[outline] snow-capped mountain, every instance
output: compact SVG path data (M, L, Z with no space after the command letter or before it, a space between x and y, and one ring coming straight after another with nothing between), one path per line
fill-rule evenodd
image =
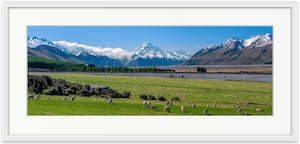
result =
M218 65L227 64L225 65L238 64L267 64L272 63L272 38L271 34L268 33L256 35L244 40L237 38L233 38L229 39L225 42L220 44L214 44L206 46L199 51L194 54L190 59L184 62L184 64L189 65L207 65L211 64Z
M249 39L244 40L244 47L252 46L253 47L262 47L267 45L272 44L272 38L271 34L267 33L266 34L262 34L250 37Z
M188 58L188 56L175 51L165 50L152 45L150 42L145 42L138 48L131 52L125 50L121 48L105 48L85 45L74 42L60 41L49 41L46 39L34 37L28 37L28 48L32 51L36 51L39 46L46 46L58 49L62 52L66 54L70 55L76 59L78 59L84 63L91 62L96 65L100 66L102 65L97 64L97 58L103 59L105 57L106 60L109 59L114 62L114 67L117 60L121 64L126 66L127 64L131 66L141 66L137 63L137 59L139 60L143 59L147 59L148 62L143 63L142 66L157 66L161 64L164 65L170 65L177 64ZM109 66L109 62L104 66Z
M55 44L50 41L47 40L47 39L35 37L28 37L27 42L29 48L34 48L40 45L46 45L55 47Z
M153 45L148 41L147 41L143 43L142 42L141 46L134 50L132 54L129 58L129 59L134 60L138 58L162 58L176 60L180 60L187 59L188 57L188 56L181 54L177 53L174 51L167 50L161 49Z
M149 41L145 41L147 42L142 43L140 47L136 48L128 58L129 60L127 64L127 65L132 66L158 66L173 65L181 63L185 60L188 59L188 56L177 52L163 49L160 48L151 44Z

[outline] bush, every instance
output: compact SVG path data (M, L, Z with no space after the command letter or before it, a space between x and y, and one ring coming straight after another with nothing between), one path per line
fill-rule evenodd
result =
M170 100L175 101L180 101L180 98L178 97L174 97Z
M157 100L162 101L167 101L167 99L163 96L161 96L157 98L159 99Z
M139 97L144 100L148 100L148 97L144 94L140 95Z
M116 92L118 91L112 89L106 90L105 91L100 88L93 88L92 89L90 85L83 85L76 83L71 83L66 81L62 79L52 79L52 78L48 76L44 76L28 75L28 88L29 92L40 93L41 93L46 89L50 88L47 93L49 95L76 95L88 97L94 95L104 95L109 96L113 98L130 98L132 92L128 91L124 91L123 93Z
M156 100L156 97L152 95L148 95L148 100Z

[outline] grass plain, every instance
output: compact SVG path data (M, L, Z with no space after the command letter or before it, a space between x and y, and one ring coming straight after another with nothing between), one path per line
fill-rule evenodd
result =
M76 101L63 101L63 96L55 96L41 95L41 100L28 100L28 115L204 115L203 111L209 104L208 115L238 115L245 114L246 112L252 115L272 115L272 83L268 82L227 81L219 80L196 80L176 78L145 77L123 76L83 75L85 74L46 74L54 78L64 79L70 82L83 84L107 86L120 92L125 91L131 91L132 95L130 99L113 98L113 104L109 104L105 99L96 96L88 97L76 97ZM154 111L142 105L143 100L139 98L139 94L150 94L156 96L165 96L168 100L174 97L179 97L180 101L173 102L173 106L170 106L171 112L167 112L163 110L165 103L165 101L151 100L151 103L156 105L158 110ZM237 105L238 102L242 109L242 114L238 113L233 107ZM180 107L185 104L185 112L180 111ZM193 109L191 105L195 103L197 107ZM215 102L217 104L216 108L212 107ZM261 111L256 111L257 107L263 110ZM188 100L192 104L186 104ZM50 96L50 100L46 99Z

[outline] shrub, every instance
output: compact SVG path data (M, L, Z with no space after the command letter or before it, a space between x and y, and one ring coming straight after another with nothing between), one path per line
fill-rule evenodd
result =
M163 96L161 96L157 98L159 99L157 100L162 101L167 101L167 99Z
M141 99L146 100L149 98L144 94L143 94L139 96Z
M170 100L175 101L180 101L180 98L178 97L174 97Z
M148 95L148 100L156 100L156 97L152 95Z

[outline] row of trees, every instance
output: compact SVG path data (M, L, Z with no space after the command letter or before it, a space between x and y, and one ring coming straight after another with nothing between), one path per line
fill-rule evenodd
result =
M82 72L174 72L173 70L167 69L160 69L156 67L141 67L137 68L119 67L97 67L93 64L89 64L85 65L83 64L55 63L49 63L41 61L37 61L33 62L28 62L28 67L31 68L48 69L52 71L57 71Z
M97 96L107 97L118 98L130 98L131 94L131 92L130 91L126 91L122 93L117 92L116 90L110 89L105 89L105 90L99 87L97 88L93 88L92 89L90 85L80 85L82 84L68 82L62 79L54 79L48 76L46 76L28 75L28 88L30 92L38 93L42 93L45 91L46 94L51 95L66 96L71 95L75 95L89 97L94 95Z
M197 72L205 73L206 72L206 68L202 67L197 67Z

